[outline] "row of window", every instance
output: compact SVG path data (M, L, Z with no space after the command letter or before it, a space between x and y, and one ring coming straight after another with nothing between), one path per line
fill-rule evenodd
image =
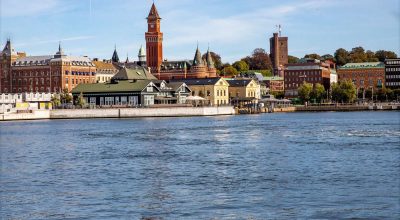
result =
M217 90L217 96L226 96L226 90Z
M72 85L83 83L94 83L94 79L81 79L83 78L77 79L73 79L72 77L71 82ZM65 78L65 83L68 84L69 84L70 80L69 82L69 78Z
M290 82L301 82L305 81L318 82L322 81L322 77L309 77L305 78L287 78L287 80L285 81Z
M301 76L305 75L318 76L320 75L320 72L318 71L300 71L298 72L285 72L285 76Z
M380 85L378 86L382 85L382 80L380 79L377 80L377 85ZM374 84L373 80L369 79L368 82L369 85L373 85ZM363 80L358 81L360 82L359 85L363 86L365 81ZM357 84L357 80L354 79L352 80L355 85Z
M386 72L399 72L400 70L400 68L386 68Z
M378 72L374 72L364 73L360 72L356 73L354 72L352 73L340 73L339 76L342 77L349 77L347 78L356 77L365 77L367 76L371 77L376 76L383 76L384 74L385 73Z
M395 79L399 78L400 80L400 75L396 74L398 75L386 75L386 79Z
M71 75L86 76L95 76L96 73L94 72L79 72L73 71L72 70ZM69 71L65 71L65 75L69 75Z
M386 64L391 65L400 64L400 61L398 60L394 60L396 61L387 61Z
M400 86L400 82L386 82L386 85L389 86Z
M104 106L119 105L123 105L136 106L139 104L138 100L138 96L120 96L122 97L117 96L115 97L99 97L99 100L100 106L106 105ZM96 105L96 97L90 97L89 102L92 105ZM86 103L89 103L86 101L88 101L86 97L85 99Z

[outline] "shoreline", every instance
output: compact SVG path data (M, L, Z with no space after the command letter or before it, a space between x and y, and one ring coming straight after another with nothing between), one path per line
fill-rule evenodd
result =
M171 117L194 117L215 116L238 115L242 115L232 106L223 106L219 107L175 107L153 108L133 108L87 109L66 109L44 110L35 110L30 113L20 113L0 114L0 121L43 120L85 119L108 118L120 119L127 118L148 118ZM283 108L274 108L273 113L315 112L340 112L363 111L400 111L400 105L386 106L306 106L295 106ZM254 114L264 114L269 112L260 112Z

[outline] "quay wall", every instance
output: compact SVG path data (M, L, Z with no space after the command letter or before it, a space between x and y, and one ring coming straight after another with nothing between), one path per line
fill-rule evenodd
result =
M377 110L400 110L400 106L398 105L377 105L373 106L363 105L340 105L338 106L306 106L308 107L302 106L298 106L296 107L296 111L358 111Z
M194 116L206 116L229 115L235 114L234 108L229 106L225 106L221 107L176 107L154 108L132 108L110 109L60 109L52 110L34 111L31 113L22 113L4 114L0 115L0 121L17 120L51 119L72 119L95 118L123 118L146 117L171 117Z

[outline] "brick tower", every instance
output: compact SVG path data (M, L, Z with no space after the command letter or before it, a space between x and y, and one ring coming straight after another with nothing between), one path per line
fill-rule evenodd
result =
M18 55L14 49L11 43L11 39L8 39L6 44L4 48L0 53L0 93L9 93L13 92L13 86L12 82L13 78L12 71L12 64L18 57Z
M282 76L283 70L285 65L288 64L288 37L281 37L280 32L279 30L279 36L278 33L273 33L273 37L270 38L270 56L274 71L274 75L278 75Z
M160 30L160 25L161 19L156 8L155 4L153 3L149 14L147 18L148 30L145 34L146 44L146 58L147 66L151 69L153 73L160 73L160 67L162 63L163 59L163 47L162 49L163 34Z

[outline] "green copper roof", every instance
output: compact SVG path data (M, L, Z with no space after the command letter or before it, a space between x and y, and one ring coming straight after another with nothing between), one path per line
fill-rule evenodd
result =
M282 77L276 76L273 76L269 77L263 77L263 80L266 81L282 81L285 79Z
M338 69L357 69L374 68L384 68L384 63L382 62L366 62L362 63L348 63Z
M95 93L126 92L139 92L146 88L151 82L150 80L141 80L135 81L131 80L128 80L124 81L120 81L113 83L108 83L86 84L80 84L70 92L74 94L87 93Z
M157 78L144 68L143 67L135 68L125 68L125 67L119 70L119 72L111 79L122 80L156 80Z

